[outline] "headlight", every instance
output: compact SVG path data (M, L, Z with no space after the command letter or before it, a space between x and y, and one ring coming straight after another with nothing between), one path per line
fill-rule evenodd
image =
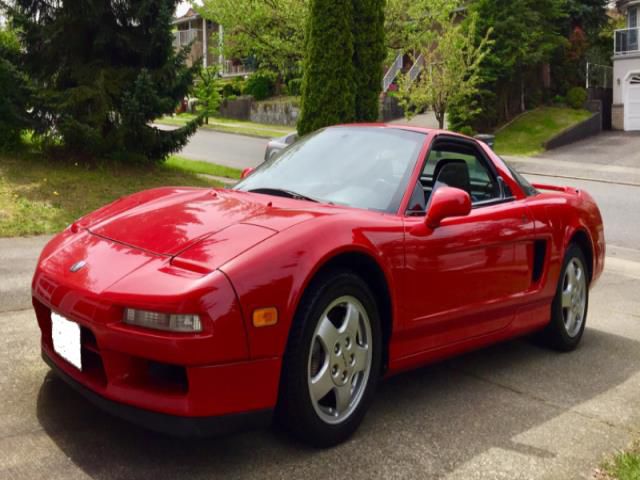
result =
M141 327L158 330L186 333L202 332L201 318L197 315L170 314L130 309L126 309L124 316L124 323Z

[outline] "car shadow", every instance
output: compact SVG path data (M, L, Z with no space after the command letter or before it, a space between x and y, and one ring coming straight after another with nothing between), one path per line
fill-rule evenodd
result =
M93 406L49 371L40 389L37 402L37 418L47 434L68 457L89 476L96 479L137 478L235 478L342 477L363 478L397 476L409 478L441 476L454 470L474 457L493 448L507 449L545 459L554 457L555 453L542 447L522 444L514 440L518 435L555 418L574 407L588 408L585 403L621 384L640 370L640 348L635 340L595 330L587 330L580 349L568 355L552 352L527 341L512 341L392 378L381 384L372 408L360 430L349 442L330 450L315 450L299 445L275 429L218 438L183 440L153 433L112 417Z

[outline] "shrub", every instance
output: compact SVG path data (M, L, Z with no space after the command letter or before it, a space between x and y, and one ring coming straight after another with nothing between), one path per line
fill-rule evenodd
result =
M288 94L292 96L300 96L301 94L302 80L301 78L296 78L289 80L289 81L287 85L288 89Z
M239 77L235 77L232 81L228 81L222 84L220 93L224 98L228 98L234 96L241 96L245 86L245 82Z
M255 100L260 101L268 98L273 95L274 92L275 82L272 75L261 73L255 73L247 80L243 94L253 96Z
M222 88L222 95L225 99L231 96L236 95L236 96L240 94L232 83L225 83Z
M572 87L567 93L567 102L571 107L575 109L579 109L583 108L587 100L588 96L586 89L581 87Z
M561 95L557 95L553 98L552 103L555 105L566 105L567 102L565 97Z
M216 115L220 105L220 101L219 88L217 78L217 73L215 67L210 67L206 68L202 68L199 73L198 78L195 85L194 92L199 104L203 111L206 124L210 116Z
M468 126L464 126L458 129L458 133L471 137L474 136L475 132L473 128L472 127L467 125Z

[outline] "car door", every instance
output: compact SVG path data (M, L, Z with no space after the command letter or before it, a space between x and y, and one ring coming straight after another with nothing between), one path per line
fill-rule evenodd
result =
M407 342L404 351L409 354L440 347L470 338L488 334L506 327L515 317L519 298L531 285L529 258L534 238L534 226L525 201L514 199L492 164L475 142L448 138L435 140L424 166L420 187L425 191L426 206L435 183L442 183L432 176L437 171L439 162L467 162L470 182L462 186L471 194L473 208L469 216L445 219L436 230L420 228L424 222L424 211L408 211L405 220L405 271L403 287L403 305L405 317L409 319Z

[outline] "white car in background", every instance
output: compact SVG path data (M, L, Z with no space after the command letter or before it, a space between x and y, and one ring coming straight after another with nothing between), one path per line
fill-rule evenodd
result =
M265 152L264 161L269 160L278 153L294 143L300 138L297 132L293 132L282 137L271 139L267 145ZM495 136L493 135L480 134L474 137L490 146L489 147L493 149L495 141Z
M265 161L269 160L274 156L287 147L297 141L299 137L297 132L293 132L282 137L276 138L270 140L266 147L264 159Z

